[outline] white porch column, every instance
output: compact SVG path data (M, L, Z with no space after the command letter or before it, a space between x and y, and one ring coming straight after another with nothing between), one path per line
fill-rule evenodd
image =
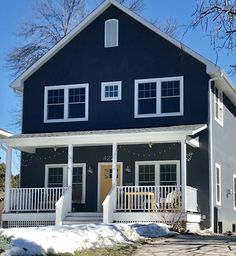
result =
M115 141L112 145L112 186L116 186L117 176L117 144Z
M10 206L10 198L11 180L11 175L12 157L12 149L11 147L7 147L6 156L6 163L5 180L5 188L4 205L4 210L5 212L9 212Z
M71 196L70 194L71 203L68 205L70 205L69 210L71 213L72 203L72 190L73 174L73 146L74 145L70 144L68 146L68 175L67 173L68 177L68 186L70 189Z
M183 140L181 142L181 176L182 194L182 203L183 211L186 212L187 202L187 188L186 190L187 182L187 178L186 171L187 167L186 160L186 142L187 141Z

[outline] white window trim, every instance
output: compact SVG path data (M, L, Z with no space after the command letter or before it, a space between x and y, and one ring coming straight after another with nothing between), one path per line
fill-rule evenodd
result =
M46 165L45 166L45 187L48 188L48 180L49 168L63 168L63 187L67 187L67 165L65 164L48 164Z
M155 165L155 186L159 186L160 184L160 165L165 164L176 164L177 170L176 168L177 174L177 185L180 185L180 161L178 160L166 160L164 161L136 161L135 164L135 186L139 186L139 166L142 165Z
M214 86L214 111L215 121L221 125L223 128L224 118L224 111L223 96L223 91L216 86ZM220 112L221 107L222 109L222 120L219 119L221 118L217 118L216 115L216 103L217 99L216 94L216 87L218 90L218 116Z
M101 85L101 101L114 101L121 100L122 98L122 82L120 81L115 81L113 82L102 82ZM113 85L117 85L118 87L118 96L116 97L105 97L105 87L107 86L111 86Z
M52 86L45 86L44 93L44 123L52 123L67 122L84 121L88 121L88 117L89 99L89 84L85 83L87 84L64 85ZM68 118L68 114L69 98L68 99L69 89L71 89L72 88L85 88L85 117L81 118ZM64 91L64 118L62 119L48 119L47 115L48 105L48 91L53 89L57 90L58 89L63 89Z
M217 205L221 206L221 167L217 162L215 165L215 183L216 187L215 191L216 201L216 205ZM219 169L219 194L220 198L218 199L220 199L218 202L217 199L217 169Z
M236 212L235 198L235 189L236 189L234 185L234 179L236 179L236 174L233 174L233 208Z
M184 78L183 76L180 76L176 77L157 78L147 79L141 79L135 80L135 84L134 101L135 106L134 107L134 117L137 118L144 118L157 117L176 116L180 116L184 115ZM161 82L166 81L172 81L174 80L179 80L180 82L180 110L179 112L167 113L161 113ZM139 83L146 83L144 82L149 83L155 82L157 84L156 95L157 102L156 107L156 113L152 114L138 114L138 87Z
M109 19L105 21L105 26L104 45L105 48L109 48L118 47L119 45L119 20L117 19ZM116 22L117 30L116 38L117 38L116 44L111 46L107 45L107 23L114 22L114 21Z

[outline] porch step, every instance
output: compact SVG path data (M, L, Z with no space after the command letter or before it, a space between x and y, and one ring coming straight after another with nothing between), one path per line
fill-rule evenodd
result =
M92 212L81 212L79 213L68 213L64 220L63 220L62 224L64 225L68 225L85 224L98 224L103 222L103 215L102 213Z

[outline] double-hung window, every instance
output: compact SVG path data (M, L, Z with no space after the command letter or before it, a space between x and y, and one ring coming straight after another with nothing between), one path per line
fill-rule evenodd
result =
M223 126L223 92L215 86L214 89L215 98L214 96L215 113L215 119L219 124Z
M179 184L179 161L174 161L176 160L170 161L172 160L168 161L152 161L136 162L135 173L135 184L138 186L158 186L156 185L165 186L174 186Z
M221 205L221 166L218 164L215 165L215 169L216 185L216 203L217 205Z
M44 122L50 123L57 122L83 121L88 121L88 84L78 84L80 85L56 86L49 86L45 87L44 111Z
M145 79L135 81L135 117L138 118L147 117L170 116L183 115L183 77L171 77L169 78Z

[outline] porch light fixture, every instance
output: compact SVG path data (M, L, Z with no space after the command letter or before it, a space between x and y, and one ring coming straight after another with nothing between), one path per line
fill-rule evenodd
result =
M126 172L131 173L131 169L128 164L125 169Z
M150 150L151 149L153 145L152 142L149 142L148 147L149 145Z
M88 173L93 174L93 170L90 165L89 168L87 170Z
M54 152L58 151L57 150L57 147L55 145L54 147Z

